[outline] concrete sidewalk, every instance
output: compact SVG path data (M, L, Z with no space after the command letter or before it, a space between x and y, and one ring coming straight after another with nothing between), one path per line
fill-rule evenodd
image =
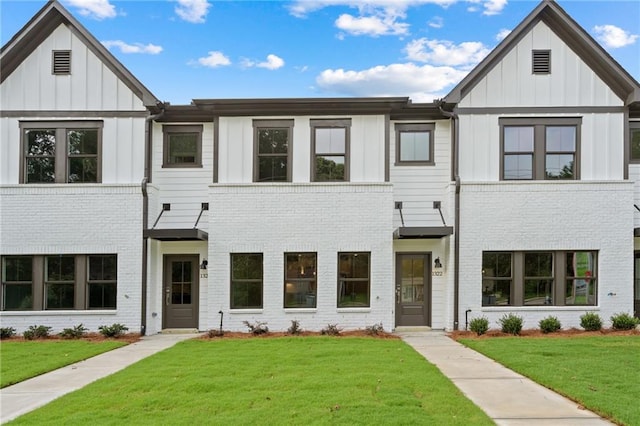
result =
M5 423L19 416L42 406L61 396L83 387L92 382L116 372L144 358L168 348L180 341L196 337L199 334L159 334L143 337L140 341L96 356L13 385L0 390L0 423Z
M435 365L472 401L499 425L546 425L563 426L574 425L578 426L609 425L613 424L588 411L579 408L579 405L534 382L486 357L450 339L444 332L432 331L397 332L401 338L429 361Z

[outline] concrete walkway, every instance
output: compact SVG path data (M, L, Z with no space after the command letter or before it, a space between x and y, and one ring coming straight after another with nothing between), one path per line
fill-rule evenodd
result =
M179 341L197 337L197 334L159 334L151 336L146 336L137 342L96 356L13 385L0 390L0 423L5 423L17 417L42 406L61 396L81 388L92 382L116 372L144 358L175 345Z
M589 411L579 408L579 405L524 377L488 358L458 343L446 336L444 332L432 331L397 332L402 339L433 364L459 388L465 395L485 412L498 425L516 426L521 425L587 426L612 424Z

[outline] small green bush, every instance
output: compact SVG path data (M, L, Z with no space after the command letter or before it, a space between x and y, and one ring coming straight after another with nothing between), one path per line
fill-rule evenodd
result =
M612 324L613 329L618 330L631 330L635 328L640 323L640 319L634 317L626 313L614 314L611 318Z
M556 332L561 329L561 324L560 320L556 317L552 316L549 316L539 321L539 326L541 331L546 334Z
M84 335L88 330L82 323L72 328L67 328L63 329L63 331L59 333L59 336L64 339L78 339L84 336Z
M341 329L335 324L328 324L325 328L321 329L321 335L339 336L341 332Z
M522 329L523 323L523 318L513 313L509 313L500 318L498 322L501 327L502 332L514 335L519 335Z
M591 312L587 312L580 317L580 323L581 327L588 331L597 331L601 330L602 326L602 321L600 317L597 313Z
M13 337L16 333L16 329L12 327L3 327L1 328L0 329L0 340L3 339L7 339Z
M372 336L376 336L384 333L384 328L381 322L373 325L365 327L365 333Z
M34 325L29 327L26 331L23 332L23 337L27 340L41 339L48 337L52 327L41 325Z
M489 327L489 321L485 316L481 317L473 318L469 323L469 329L474 332L479 336L484 334L488 331Z
M128 331L128 327L124 326L124 325L119 323L115 323L110 326L99 326L98 329L101 334L105 337L110 338L115 338L119 337L124 334L125 331Z
M291 325L287 330L288 334L294 335L298 335L300 334L302 330L300 326L300 324L298 320L291 320Z
M259 322L251 323L247 321L243 321L243 323L253 335L260 335L268 333L269 331L268 327L266 322Z

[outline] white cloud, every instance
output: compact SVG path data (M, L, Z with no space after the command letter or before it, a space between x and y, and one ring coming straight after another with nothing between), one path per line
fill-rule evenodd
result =
M442 17L436 16L432 18L427 24L429 27L436 28L438 29L443 27L444 25L444 21Z
M450 41L442 40L431 40L423 38L409 42L405 48L407 54L407 58L413 61L426 62L438 65L455 66L470 66L479 63L490 51L484 44L477 42L464 42L457 45Z
M595 26L593 30L596 35L597 40L601 42L606 48L618 48L633 44L635 43L639 36L631 33L613 25L602 25L600 26Z
M497 41L501 41L507 37L511 32L511 30L507 29L502 29L496 34L495 38Z
M409 25L405 23L397 22L398 16L380 14L379 16L365 16L357 17L347 14L342 14L335 22L336 27L344 31L353 35L367 35L375 37L382 35L403 35L407 34Z
M207 67L214 68L230 65L231 61L222 52L218 51L209 51L208 56L197 59L197 61L192 61L188 64L199 65Z
M283 67L285 63L283 59L273 54L269 54L264 62L257 62L247 58L243 58L241 62L241 67L246 68L257 67L271 70L275 70Z
M146 45L139 43L129 44L123 41L119 40L109 40L107 41L102 41L102 43L107 49L118 48L123 53L128 54L133 53L154 54L159 54L164 49L160 46L156 45L150 43Z
M483 14L489 16L500 14L504 8L507 4L507 0L488 0L483 2L484 9Z
M302 18L315 11L332 6L344 6L357 8L364 14L366 10L371 11L377 9L394 9L398 11L406 11L409 7L418 6L424 4L437 4L446 7L457 2L459 0L297 0L288 6L290 13L294 16Z
M326 69L316 79L317 86L324 91L351 96L410 96L415 102L430 102L437 98L442 97L449 87L458 82L466 75L466 71L457 70L451 67L436 67L429 65L418 66L412 63L394 64L384 66L378 66L360 71L337 69Z
M176 0L178 4L175 8L175 13L182 19L188 22L195 23L205 23L205 18L211 5L209 4L207 0Z
M67 0L68 4L79 9L78 13L83 16L87 16L99 20L107 18L114 18L117 14L114 6L107 0Z

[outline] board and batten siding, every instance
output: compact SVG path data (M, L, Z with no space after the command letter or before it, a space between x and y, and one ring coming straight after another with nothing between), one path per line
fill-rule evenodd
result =
M495 114L461 115L459 120L460 138L460 174L462 181L498 181L500 174L500 130L499 121L500 117L518 118L571 117L582 117L582 124L580 130L580 180L622 180L624 168L624 113L543 114L531 115L505 113L500 115Z
M433 201L440 201L442 211L447 225L453 226L454 208L449 189L451 182L451 125L449 120L440 120L429 124L435 124L435 131L433 132L435 165L397 165L396 160L396 138L395 125L403 123L417 123L416 121L404 122L392 121L390 128L390 179L394 189L394 201L401 201L403 205L403 215L405 226L443 226L439 211L433 208ZM401 226L400 212L394 212L394 228Z
M538 22L496 66L487 73L459 103L458 108L477 107L542 106L622 106L623 102L615 94L579 56L543 22ZM551 50L551 74L532 75L531 55L533 50Z
M0 93L0 100L3 110L64 111L104 110L109 111L145 111L144 103L77 37L65 25L61 25L36 48L4 81ZM51 71L52 50L71 50L71 75L53 75Z

